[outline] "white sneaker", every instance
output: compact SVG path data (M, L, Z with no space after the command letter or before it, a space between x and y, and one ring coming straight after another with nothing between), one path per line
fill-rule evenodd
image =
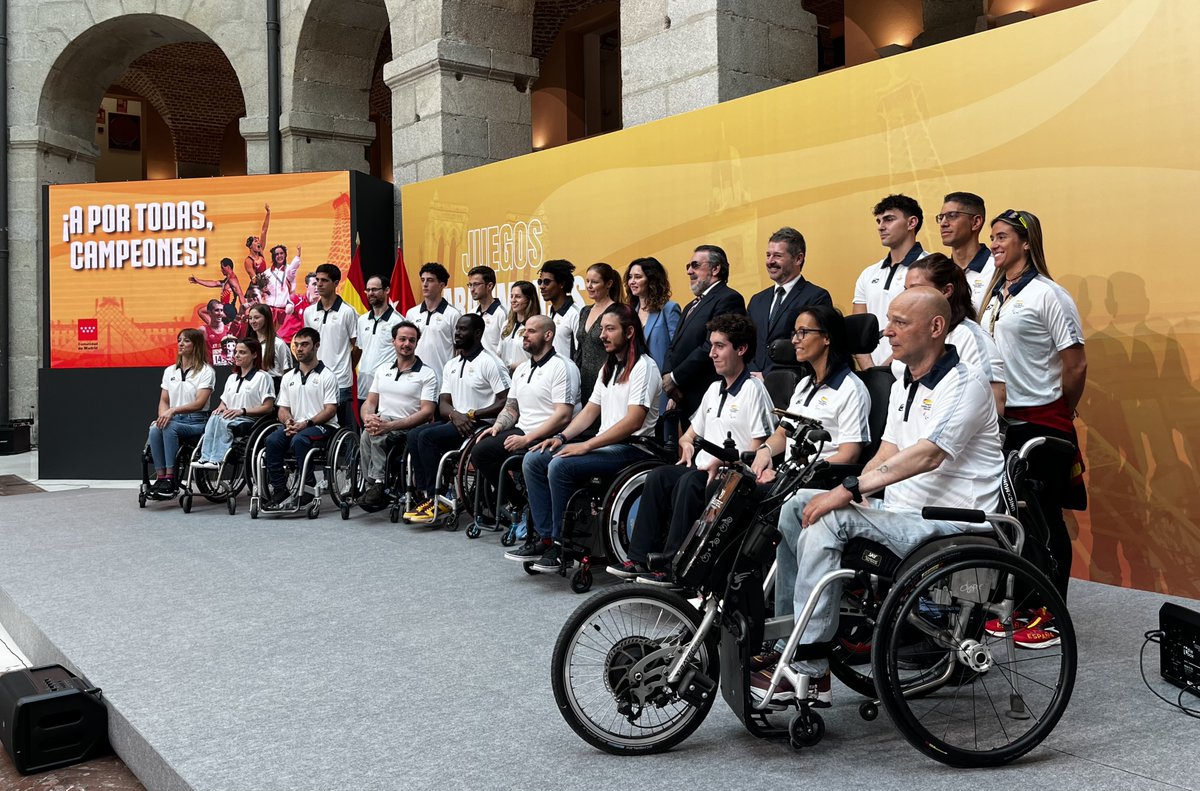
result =
M212 461L199 460L192 462L191 467L195 469L216 470L220 468L220 463Z

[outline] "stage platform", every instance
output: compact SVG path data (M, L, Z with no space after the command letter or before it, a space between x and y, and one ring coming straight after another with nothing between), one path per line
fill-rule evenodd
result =
M693 788L892 788L957 791L965 787L1093 789L1198 788L1200 723L1168 708L1144 689L1137 665L1143 631L1157 626L1157 608L1166 597L1089 583L1074 582L1071 604L1080 639L1081 661L1075 695L1063 721L1048 741L1017 764L998 770L962 772L931 762L904 742L885 715L870 724L858 718L856 696L836 684L826 740L802 752L749 736L720 700L694 737L669 754L633 760L601 754L577 739L557 713L548 679L553 640L568 614L582 601L559 576L527 576L519 564L504 560L496 534L469 541L463 534L390 524L384 515L355 514L349 522L329 508L316 520L249 520L244 503L236 517L201 500L188 516L172 503L139 510L132 490L94 489L0 497L0 621L34 663L63 662L102 688L111 710L111 736L118 753L151 791L199 791L552 787L556 789ZM1157 650L1145 653L1152 683L1175 698L1173 690L1157 678Z

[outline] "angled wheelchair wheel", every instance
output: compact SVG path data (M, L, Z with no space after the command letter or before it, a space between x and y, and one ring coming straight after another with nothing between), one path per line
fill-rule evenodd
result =
M618 565L628 559L630 536L640 503L642 491L650 471L662 464L648 459L622 471L605 497L602 527L605 531L609 558L613 562Z
M1045 575L1025 560L1001 549L974 546L953 548L934 555L913 566L895 585L881 608L875 634L872 661L881 703L906 739L927 756L955 767L979 767L1006 764L1033 749L1051 733L1067 707L1073 689L1077 659L1075 635L1065 604ZM1034 649L1023 648L1012 642L1012 612L1047 607L1060 640ZM924 635L928 646L924 662L912 653L911 630L915 628ZM921 689L921 697L903 694L904 687Z
M339 508L344 504L351 504L359 495L359 472L358 435L350 429L340 429L332 439L327 457L325 476L329 484L329 493L333 501Z
M459 454L455 466L454 486L456 503L461 510L471 516L476 517L480 515L474 513L477 482L478 475L474 465L471 460L471 452L477 437L473 437Z
M613 754L643 754L663 752L684 740L702 723L717 695L719 667L715 629L699 647L689 670L707 679L697 687L710 689L698 705L683 700L665 683L674 655L694 637L702 615L679 594L667 590L624 585L592 596L572 614L558 635L552 656L552 684L559 711L576 734L594 747Z

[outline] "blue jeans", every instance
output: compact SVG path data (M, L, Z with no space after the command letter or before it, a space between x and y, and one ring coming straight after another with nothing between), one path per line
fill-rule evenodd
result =
M304 458L313 446L331 437L335 430L323 425L307 427L293 436L288 436L285 430L281 428L271 432L264 443L265 453L265 462L272 490L279 491L286 487L286 476L284 468L285 453L290 449L296 461L298 474L303 464ZM312 486L315 482L315 475L310 471L304 484Z
M564 513L569 499L588 478L596 476L611 476L636 462L648 458L645 452L631 445L615 444L594 450L582 456L558 457L547 451L526 453L522 463L523 474L534 523L542 539L557 539L562 536Z
M868 498L862 505L853 505L830 512L805 529L801 526L803 510L812 499L829 492L809 489L799 491L782 507L778 524L782 539L778 546L775 584L776 614L781 615L802 611L810 594L823 575L840 567L844 547L851 538L860 537L880 543L902 558L911 553L919 544L932 537L966 532L956 523L923 519L919 512L885 509L881 500ZM833 640L838 624L838 606L842 593L842 582L838 581L829 586L821 596L801 637L800 646ZM795 663L803 673L812 676L824 675L828 668L827 659L812 659Z
M254 422L254 418L243 416L229 418L224 416L212 415L209 419L204 431L200 457L201 461L221 462L232 445L233 441L233 426Z
M179 413L172 418L164 429L160 429L153 423L150 428L148 440L155 469L173 469L181 442L203 436L207 413L201 412Z
M443 455L461 446L466 439L450 421L419 425L409 431L407 451L415 489L431 497L435 494L437 469Z

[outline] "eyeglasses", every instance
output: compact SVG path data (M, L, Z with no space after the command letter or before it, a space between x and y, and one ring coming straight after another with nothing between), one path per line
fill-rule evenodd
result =
M945 221L955 221L959 216L974 217L982 216L974 213L959 211L950 211L944 213L938 214L935 218L938 223Z
M810 328L799 328L793 332L792 337L793 340L802 340L811 334L825 334L825 330Z
M1029 225L1022 213L1016 210L1009 209L1005 211L997 217L997 220L1003 221L1014 226L1018 224L1027 231L1030 230Z
M366 287L364 290L369 293L376 292L381 292L385 290L381 288L370 287Z
M687 270L699 269L703 267L708 267L712 266L707 262L703 262L689 261L684 268Z

